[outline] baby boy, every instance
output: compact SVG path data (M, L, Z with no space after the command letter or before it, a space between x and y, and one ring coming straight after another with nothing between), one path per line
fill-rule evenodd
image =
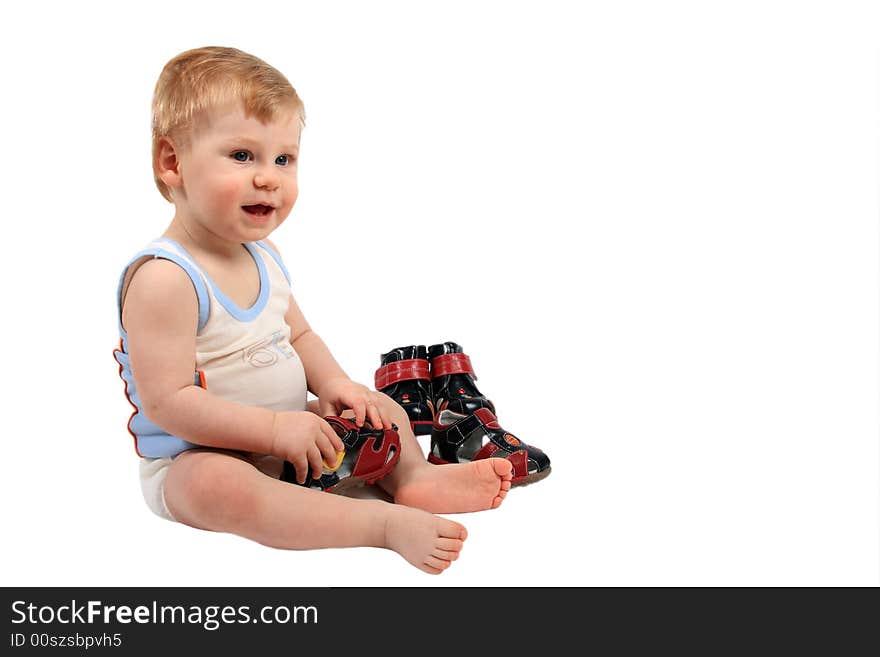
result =
M309 324L290 292L289 275L277 247L266 238L286 220L298 198L297 171L304 110L296 91L281 73L256 57L232 48L210 47L183 52L166 64L156 86L153 104L153 170L158 189L174 206L174 215L164 234L132 258L121 276L118 295L121 343L115 354L134 412L129 423L139 457L142 488L149 507L162 517L202 529L234 533L273 547L295 549L358 546L389 547L422 571L439 574L458 557L467 533L461 524L432 514L488 510L499 506L510 488L511 462L497 457L464 464L432 465L425 460L403 409L388 397L350 379ZM322 476L323 460L332 463L344 445L324 417L340 413L377 428L399 427L400 458L392 472L378 483L395 502L344 497L279 480L284 460L294 465L298 483ZM307 402L308 391L318 399Z

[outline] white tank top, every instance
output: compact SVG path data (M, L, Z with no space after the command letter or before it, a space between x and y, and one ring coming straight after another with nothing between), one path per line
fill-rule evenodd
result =
M167 433L146 418L131 374L126 333L121 322L121 307L129 283L137 268L151 258L162 258L176 263L189 275L197 295L199 316L196 343L194 382L219 397L244 404L263 407L277 412L306 410L307 390L305 374L299 357L290 344L290 328L284 320L291 294L289 276L278 254L262 241L243 245L252 256L259 272L260 295L250 308L241 309L223 293L183 247L171 239L161 237L136 255L125 268L120 279L117 296L119 312L120 348L114 351L127 396L134 408L128 426L139 455L145 457L167 457L199 446Z

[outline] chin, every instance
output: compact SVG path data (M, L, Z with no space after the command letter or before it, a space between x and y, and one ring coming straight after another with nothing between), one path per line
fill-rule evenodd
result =
M247 241L255 241L259 239L262 239L269 235L276 229L278 224L272 221L262 225L251 223L246 224L240 232L247 237Z

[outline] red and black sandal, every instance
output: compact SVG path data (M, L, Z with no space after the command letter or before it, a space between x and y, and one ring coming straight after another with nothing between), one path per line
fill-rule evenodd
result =
M476 386L476 376L470 359L461 346L453 342L445 342L428 347L428 356L431 366L431 386L435 412L435 419L432 431L431 452L435 462L458 462L493 456L510 458L514 465L513 483L526 484L541 480L550 473L550 460L542 450L523 442L499 426L494 405Z
M540 449L527 445L500 427L494 414L488 408L481 408L466 416L447 409L439 412L435 418L431 439L431 450L428 457L429 462L436 464L463 463L488 458L507 458L513 466L513 477L510 483L523 485L536 482L550 474L550 460Z
M375 372L375 390L385 393L397 402L406 411L415 435L430 435L434 414L431 391L431 377L426 347L422 345L412 345L393 349L381 355L381 365Z
M308 478L304 484L297 483L295 467L291 463L285 460L280 480L313 489L336 493L342 493L356 487L377 482L391 472L399 459L401 447L396 425L392 424L392 429L375 429L367 422L359 429L353 420L335 416L326 416L325 419L341 439L346 448L334 464L324 463L325 468L320 478Z

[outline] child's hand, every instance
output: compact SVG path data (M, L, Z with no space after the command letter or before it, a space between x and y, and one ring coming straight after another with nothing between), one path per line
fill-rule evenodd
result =
M293 463L299 484L305 483L310 470L313 478L319 478L323 472L323 459L330 463L335 463L337 459L337 452L344 450L344 444L336 433L324 419L311 412L288 412L276 413L273 425L272 454Z
M362 426L365 419L369 420L373 427L379 429L390 429L392 425L391 419L380 399L381 393L373 391L363 385L346 378L340 378L327 381L321 388L318 401L321 415L339 415L344 409L352 409L355 414L355 420L358 427Z

